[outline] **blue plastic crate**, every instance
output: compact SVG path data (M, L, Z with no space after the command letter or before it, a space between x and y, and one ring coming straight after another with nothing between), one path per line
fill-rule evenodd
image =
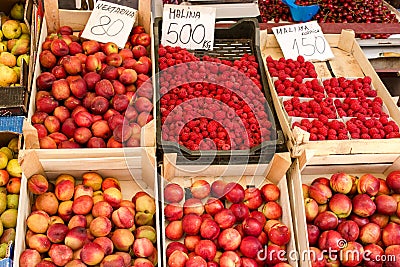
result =
M3 117L0 117L0 131L7 132L12 132L22 134L22 130L23 124L25 117L21 116L7 116Z

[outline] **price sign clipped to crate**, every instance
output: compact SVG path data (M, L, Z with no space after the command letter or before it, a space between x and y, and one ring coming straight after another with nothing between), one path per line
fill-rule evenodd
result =
M177 46L191 50L213 50L216 8L212 7L190 6L182 6L166 4L163 10L163 19L161 45L166 46Z
M280 46L285 58L296 59L300 55L304 57L306 61L324 61L334 58L333 54L329 44L326 39L320 27L316 21L311 21L311 22L281 26L271 28Z
M125 45L137 17L137 10L130 7L120 5L103 1L97 1L93 11L82 34L82 37L104 43L113 42L118 45L122 49Z

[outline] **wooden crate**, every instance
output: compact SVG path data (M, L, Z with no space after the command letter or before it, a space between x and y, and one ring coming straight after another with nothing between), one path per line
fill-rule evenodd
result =
M35 97L37 90L35 81L41 73L39 57L37 57L33 76L32 91L32 96L30 100L28 116L23 128L24 138L24 149L37 149L37 153L40 158L48 158L49 155L54 158L87 157L103 157L105 153L119 157L123 157L126 153L137 156L143 153L143 147L155 147L155 124L154 120L142 127L141 140L141 147L133 148L115 148L99 149L95 148L91 149L87 148L83 149L57 149L53 152L52 149L40 149L38 137L36 129L31 125L31 118L35 111ZM75 30L76 31L83 30L90 15L91 11L84 11L58 10L58 6L57 1L45 1L46 8L47 12L43 22L37 54L41 54L42 49L41 45L49 33L56 31L60 25L69 25ZM151 33L151 23L149 15L151 8L149 1L140 1L140 5L138 13L138 20L140 24L145 26L146 30ZM70 18L74 16L74 21L71 25ZM153 96L154 105L155 107L155 99Z
M372 84L388 109L389 114L398 125L400 125L400 113L395 103L384 85L363 52L354 37L354 32L343 30L341 34L329 34L325 35L335 57L329 63L331 67L330 71L326 62L315 62L314 65L319 78L328 78L332 77L331 71L337 77L359 77L370 76L372 79ZM293 158L298 157L306 150L315 155L347 154L370 153L397 153L400 146L400 139L348 140L309 141L304 131L294 131L285 115L285 111L279 100L270 74L267 72L271 93L277 114L282 126L283 131L288 141L287 144ZM280 59L283 55L275 36L264 31L261 31L261 46L264 63L266 66L266 58L269 54L275 59Z
M149 152L142 156L129 158L127 163L124 158L111 156L109 157L81 159L83 158L73 158L55 159L50 156L46 159L40 158L36 150L28 150L20 158L23 175L21 182L21 186L19 208L19 212L16 231L15 260L14 266L18 267L19 263L18 259L26 247L25 240L25 234L27 229L26 220L31 211L31 206L33 198L32 194L28 192L27 185L27 178L37 173L45 174L50 181L55 181L57 176L64 173L69 174L74 176L78 182L83 173L91 171L97 172L104 178L109 177L113 177L119 180L122 190L123 199L131 200L135 193L139 191L145 191L154 196L158 196L158 185L155 174L155 162L154 151ZM159 213L158 202L156 198L156 204L157 210L156 215L156 224L157 238L160 237L159 229ZM160 253L160 243L158 239L156 247L159 255Z
M279 153L275 155L269 164L263 164L259 166L255 165L229 165L189 166L185 165L176 166L173 162L173 158L175 154L168 154L164 155L164 163L162 169L162 174L163 178L160 182L160 199L163 199L163 189L167 183L171 182L176 183L187 189L193 182L200 179L204 179L210 183L218 179L222 179L227 182L239 182L245 188L248 186L254 186L260 188L267 183L271 183L275 184L279 187L281 192L279 202L282 207L283 213L281 220L288 227L293 234L293 228L286 176L286 172L291 163L290 155L287 151L286 153ZM161 210L162 242L163 246L162 261L162 266L167 266L167 262L165 250L170 241L165 237L165 228L167 223L164 217L164 209ZM287 252L296 251L294 236L292 233L292 237L287 247ZM297 261L288 260L291 266L298 266Z
M322 177L330 178L334 173L343 172L353 175L358 176L369 173L379 178L385 178L391 171L400 170L400 154L384 154L380 155L372 154L361 154L357 155L334 155L315 157L310 158L306 161L300 158L295 160L290 168L287 177L289 186L289 192L291 199L293 222L295 226L296 240L296 244L301 256L302 254L307 252L309 247L303 195L302 188L302 184L310 185L315 178ZM312 267L309 258L305 257L300 262L300 267Z

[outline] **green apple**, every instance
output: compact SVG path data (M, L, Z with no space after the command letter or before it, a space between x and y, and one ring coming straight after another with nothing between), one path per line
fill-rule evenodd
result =
M19 22L15 20L8 20L3 24L2 25L2 30L4 37L6 37L8 39L15 39L20 37L22 33L22 30Z

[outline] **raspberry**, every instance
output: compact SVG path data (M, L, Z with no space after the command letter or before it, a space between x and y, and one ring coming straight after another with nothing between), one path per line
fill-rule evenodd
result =
M328 135L327 139L330 140L336 140L339 138L335 135Z
M366 75L363 79L363 82L369 84L371 84L372 80L371 77L367 76Z
M386 136L387 139L394 138L399 138L400 137L400 133L392 132L390 134L389 132Z
M324 136L327 136L328 134L328 128L325 126L321 127L323 128L319 128L319 133Z
M368 133L369 133L370 136L372 136L376 134L380 134L380 131L376 128L370 128Z
M318 116L318 119L324 124L328 123L328 117L322 114Z
M317 128L322 128L324 124L324 123L318 120L313 120L312 123L313 126Z
M309 140L311 141L315 141L319 139L318 138L316 134L312 133L311 132Z
M357 130L358 129L359 129L355 124L351 123L352 124L348 123L347 126L348 131L351 133L355 133Z
M339 121L335 120L334 120L329 124L330 128L331 128L337 131L339 129L340 129L341 126Z
M360 134L358 133L351 133L351 138L354 139L360 139Z
M361 135L361 139L371 139L371 138L368 134L364 133L362 134Z
M371 128L375 126L374 120L370 119L369 119L365 121L364 124L366 127Z
M335 135L338 133L333 129L329 129L328 131L328 135Z
M371 138L376 139L380 139L383 137L379 134L375 134L371 136L373 137Z

